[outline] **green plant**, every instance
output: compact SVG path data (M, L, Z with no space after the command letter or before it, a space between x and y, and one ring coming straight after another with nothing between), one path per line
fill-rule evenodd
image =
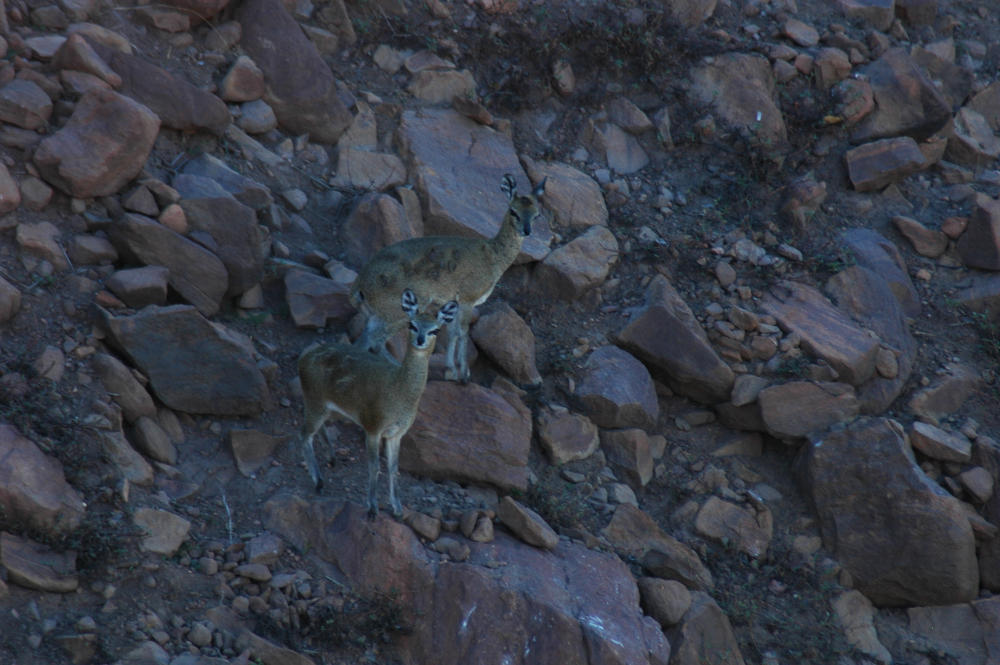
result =
M308 627L304 630L313 641L328 646L339 646L352 645L363 647L370 644L389 643L398 634L404 634L410 630L405 620L403 607L396 592L382 593L376 591L363 595L347 591L342 606L324 605L309 617Z

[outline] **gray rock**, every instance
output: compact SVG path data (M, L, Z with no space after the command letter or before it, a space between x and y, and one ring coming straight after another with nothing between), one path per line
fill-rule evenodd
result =
M764 311L774 316L785 331L800 334L802 347L814 355L826 361L837 373L840 380L858 386L874 375L878 341L857 325L814 288L802 283L784 281L773 287L764 298L762 304Z
M182 198L214 198L227 191L240 202L256 210L260 210L274 202L269 188L252 178L236 171L220 159L208 153L204 153L183 164L182 172L173 178L173 185ZM216 188L189 176L199 176L215 182L221 189Z
M659 407L651 376L641 362L624 350L609 345L593 351L583 366L583 373L575 391L575 397L584 412L599 426L611 428L635 427L649 430L656 424L659 414Z
M309 328L324 328L330 323L345 323L354 315L355 311L349 300L350 285L301 270L291 270L285 274L285 295L293 320L297 326Z
M209 247L221 261L227 272L228 278L227 296L238 296L260 282L263 276L263 269L269 246L265 241L266 237L258 224L254 210L228 195L223 197L201 198L183 198L180 203L188 222L190 237L198 237L200 243Z
M647 365L676 392L696 400L711 403L722 402L729 398L735 378L733 372L720 358L710 343L707 335L685 301L664 276L655 276L646 291L645 305L633 314L629 322L615 337L615 343L632 353Z
M228 274L224 265L217 255L202 246L147 217L129 212L111 224L108 230L109 236L119 253L127 259L148 266L162 266L168 268L168 281L171 287L206 316L211 316L218 312L222 300L228 289Z
M192 413L214 413L222 415L256 415L272 406L267 384L257 364L252 344L249 340L221 325L207 321L193 307L178 305L165 307L150 306L131 316L104 316L111 340L149 379L152 390L161 401L172 409Z
M666 633L672 647L671 665L700 665L705 662L704 654L710 653L713 662L719 665L743 665L744 661L730 623L724 612L708 594L700 591L694 591L691 595L691 605L679 623Z
M69 593L75 591L80 584L76 574L76 553L72 551L63 553L54 551L43 545L4 531L0 533L0 563L5 569L9 581L22 587L53 593Z

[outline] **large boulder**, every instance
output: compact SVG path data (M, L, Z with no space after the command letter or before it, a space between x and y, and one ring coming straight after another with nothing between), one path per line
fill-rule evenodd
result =
M427 233L456 235L470 237L491 237L495 235L507 210L507 200L498 188L505 173L515 175L521 193L527 193L531 186L521 167L512 139L505 134L480 124L450 109L421 109L403 111L397 136L413 181L424 207L424 222ZM519 260L539 260L547 254L552 235L543 215L534 221L531 235L525 239Z
M979 577L975 540L970 522L961 502L933 482L918 466L898 424L883 418L864 418L847 427L829 433L805 446L798 464L802 483L818 514L824 544L851 575L857 588L878 606L939 605L971 601L978 595Z
M151 389L160 400L170 408L189 413L229 415L256 415L271 407L271 398L265 378L258 367L252 342L238 333L206 319L193 307L182 305L164 307L148 306L133 316L105 316L105 323L112 341L149 379Z
M150 109L159 119L163 126L182 131L207 131L220 136L231 122L230 115L225 103L217 96L196 86L188 81L145 59L102 44L90 37L89 43L121 81L118 91Z
M278 0L251 0L241 3L235 14L242 27L241 46L263 72L268 87L264 99L273 109L281 125L292 134L308 134L312 140L323 143L334 143L351 124L352 115L340 98L333 73L299 24Z
M306 549L338 567L352 587L369 592L393 593L412 620L412 632L401 640L401 652L404 664L434 663L446 665L501 662L529 662L604 665L668 665L671 649L655 621L641 612L637 585L627 566L619 558L561 540L551 551L525 545L500 530L491 543L465 542L471 550L467 561L443 564L422 545L411 529L384 516L368 522L363 507L329 501L311 503L285 495L270 500L264 507L266 526L299 548Z
M507 490L526 490L528 478L528 460L532 428L530 413L515 407L501 394L473 383L462 385L447 381L431 381L427 385L419 404L415 421L403 439L400 454L400 468L408 472L436 479L489 484Z
M57 132L40 142L33 158L34 163L45 180L70 196L86 199L115 193L141 171L151 151L160 127L160 119L147 107L129 98L110 90L95 89L81 97L69 119Z

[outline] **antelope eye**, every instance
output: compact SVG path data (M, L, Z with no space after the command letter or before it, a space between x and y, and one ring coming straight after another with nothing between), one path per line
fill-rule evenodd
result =
M411 322L409 324L409 329L414 332L418 332L418 328L415 323Z
M515 220L520 221L521 219L520 215L517 211L513 210L510 210L510 214L512 215Z
M439 328L435 328L430 330L426 333L430 336L436 336L439 332Z

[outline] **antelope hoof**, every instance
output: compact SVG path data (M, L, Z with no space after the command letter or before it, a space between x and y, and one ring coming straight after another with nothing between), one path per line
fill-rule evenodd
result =
M367 513L367 517L368 521L374 521L378 516L379 510L377 505L370 505Z
M315 483L315 493L320 494L322 489L324 485L322 478L318 478L316 482Z

